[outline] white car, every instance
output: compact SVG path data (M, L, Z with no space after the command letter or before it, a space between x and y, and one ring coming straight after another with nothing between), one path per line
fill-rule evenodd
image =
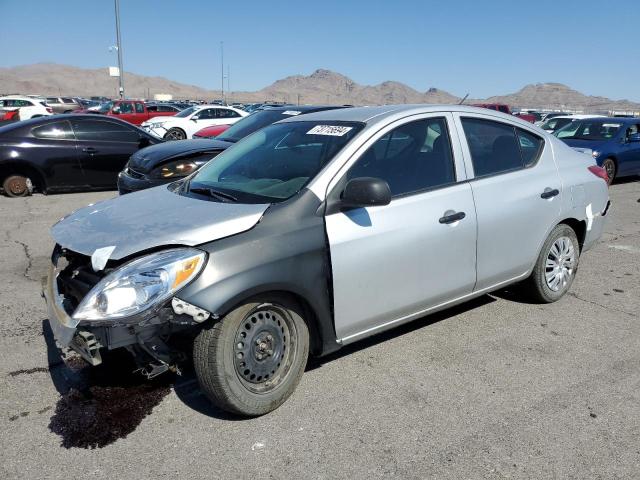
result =
M572 122L576 120L584 119L601 117L603 115L581 114L572 114L574 115L557 116L545 121L539 126L544 130L550 133L553 133L563 127Z
M52 108L47 106L45 101L38 98L34 98L23 96L5 96L0 98L0 111L3 112L19 110L19 119L24 120L44 116L48 116L53 114Z
M205 127L216 125L230 125L249 114L245 111L235 108L217 105L198 105L183 110L174 116L153 117L149 120L141 124L141 128L153 135L168 140L180 140L193 138L193 134Z

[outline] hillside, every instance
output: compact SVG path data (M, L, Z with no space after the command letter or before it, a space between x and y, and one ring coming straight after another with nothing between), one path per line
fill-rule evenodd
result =
M430 88L423 93L397 81L387 81L377 85L362 85L341 74L320 68L309 76L299 75L286 77L256 92L226 92L231 101L275 101L306 104L319 103L364 105L401 103L458 103L460 98L437 88ZM108 76L106 68L88 69L56 64L36 64L0 69L0 92L49 95L106 96L113 97L117 95L117 79ZM470 99L465 103L505 103L513 106L556 109L595 110L640 110L640 104L625 100L613 100L603 97L589 96L558 83L540 83L528 85L514 93L482 99ZM153 98L153 94L170 93L176 98L205 99L220 98L220 90L209 90L193 85L182 84L162 77L150 77L125 72L125 84L127 96L134 98Z

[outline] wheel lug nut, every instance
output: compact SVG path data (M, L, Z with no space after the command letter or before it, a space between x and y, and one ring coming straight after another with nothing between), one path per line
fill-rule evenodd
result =
M257 353L257 358L258 360L262 360L263 356L264 355L258 354Z
M266 339L269 341L272 341L273 339L272 335L267 335Z

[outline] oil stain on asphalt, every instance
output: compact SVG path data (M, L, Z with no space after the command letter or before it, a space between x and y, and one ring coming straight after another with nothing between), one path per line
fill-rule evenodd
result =
M122 365L117 362L109 362L108 366L91 367L83 365L73 358L66 366L59 369L65 380L66 391L61 391L61 395L49 424L50 430L61 437L61 445L66 448L80 448L91 449L104 447L132 433L142 421L170 392L173 378L170 374L151 381L146 380L143 376L133 373L130 364Z

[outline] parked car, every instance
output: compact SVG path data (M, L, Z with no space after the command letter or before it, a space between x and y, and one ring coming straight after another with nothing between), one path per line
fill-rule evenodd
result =
M523 112L517 113L512 112L509 106L505 104L491 103L487 104L474 104L473 106L492 110L501 112L506 114L510 114L522 119L528 122L533 123L537 120L535 114Z
M216 137L228 129L232 125L217 125L206 127L200 130L193 134L193 139L203 138L210 139Z
M609 184L617 178L640 175L640 118L597 117L577 120L556 131L554 135L576 150L591 155L599 165L606 170Z
M120 194L124 194L171 182L191 174L211 159L243 138L268 125L289 117L319 111L340 108L344 107L316 105L299 107L295 111L289 107L265 107L242 119L229 128L215 139L211 140L198 139L184 140L177 142L167 142L145 148L132 155L124 170L118 175L118 189Z
M29 97L15 96L5 96L0 98L0 112L4 114L8 112L18 110L20 120L24 120L34 118L45 116L49 116L53 114L53 109L50 107L42 100Z
M173 108L160 111L156 109L149 110L143 101L129 100L116 100L101 104L96 110L92 108L85 110L78 110L73 113L85 113L100 114L108 116L115 116L134 125L139 125L147 121L152 118L177 115L178 110Z
M152 115L156 112L170 112L176 114L182 110L182 109L177 106L168 104L147 103L146 106L148 112Z
M543 123L556 117L562 116L563 117L570 116L571 114L570 113L556 112L551 112L547 113L544 113L540 114L540 118L536 120L535 124L539 126L543 124Z
M60 191L115 188L118 172L122 170L131 154L140 149L160 141L128 123L115 118L84 115L62 114L13 123L0 127L0 181L5 194L13 197L28 195L34 189L44 193Z
M70 113L77 110L82 110L85 108L80 102L73 98L69 97L46 97L46 102L48 106L52 108L54 113Z
M241 110L229 107L213 105L200 105L193 106L180 112L171 118L153 118L141 124L142 128L149 133L165 140L181 140L193 137L193 134L204 127L208 126L228 124L232 124L249 114Z
M51 228L56 243L45 294L52 329L59 345L72 348L93 366L102 362L101 349L127 348L150 377L179 366L180 339L196 338L182 350L193 353L195 372L204 393L221 409L248 416L262 415L280 406L293 392L304 371L308 355L324 355L360 339L523 280L523 290L539 302L555 302L570 289L581 257L601 236L609 202L604 170L590 158L571 149L554 137L515 117L464 106L390 106L329 110L288 118L247 137L187 178L170 185L122 196L74 212Z
M543 122L539 127L550 133L553 133L563 127L572 122L577 120L591 118L596 118L600 116L596 115L587 115L579 114L581 115L576 115L556 116Z

